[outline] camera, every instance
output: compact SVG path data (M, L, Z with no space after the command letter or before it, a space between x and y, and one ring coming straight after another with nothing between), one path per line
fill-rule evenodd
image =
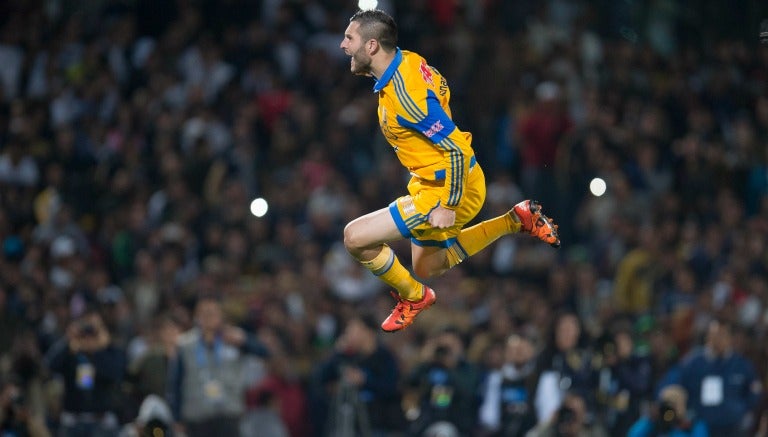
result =
M678 419L677 412L674 407L669 401L663 401L659 404L658 411L657 425L661 431L668 431L674 428L678 424Z
M557 417L557 426L559 427L562 425L569 425L573 423L577 420L577 416L576 411L572 408L568 406L563 406L558 410Z
M152 419L147 422L141 430L141 437L171 437L173 433L171 428L168 424L163 421L159 419Z
M435 349L433 355L433 359L435 363L441 364L445 364L450 358L451 354L451 350L448 346L444 345L438 345Z
M78 332L80 336L85 337L91 337L97 335L97 330L96 326L92 323L88 321L82 321L78 327Z

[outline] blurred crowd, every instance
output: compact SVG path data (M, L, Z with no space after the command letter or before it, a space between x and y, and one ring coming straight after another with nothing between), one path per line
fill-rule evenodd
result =
M747 1L737 8L715 0L697 2L696 9L679 0L629 1L382 0L378 4L399 23L400 47L421 53L450 80L456 124L473 133L476 154L487 175L488 201L480 219L499 215L524 198L537 198L560 226L563 247L559 252L524 236L508 236L432 283L439 302L402 333L385 335L377 328L393 304L385 288L346 253L341 243L342 227L355 216L384 207L403 192L407 178L378 129L372 81L349 74L349 60L337 46L357 3L350 0L5 0L0 9L0 436L355 436L524 436L767 435L768 329L768 47L758 44L758 22L768 15L764 2ZM252 216L249 204L261 196L270 207L263 217ZM590 180L600 177L607 185L603 196L590 194ZM407 242L392 247L407 252Z

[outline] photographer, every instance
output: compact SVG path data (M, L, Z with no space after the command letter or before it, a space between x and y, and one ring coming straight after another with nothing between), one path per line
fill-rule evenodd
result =
M400 377L400 371L394 352L377 337L380 331L377 320L369 314L349 318L337 340L333 354L313 368L310 412L318 436L337 437L362 436L385 436L401 431L402 415L400 407L401 396L397 383Z
M611 435L622 436L626 435L629 428L640 415L641 405L651 398L649 394L653 382L651 375L652 369L650 360L646 355L636 354L633 337L630 328L623 326L618 328L612 333L603 338L602 345L599 349L602 360L602 365L600 369L597 396L599 417L603 417L603 422Z
M0 389L0 436L7 437L50 437L51 434L45 425L42 418L32 413L19 386L12 382L7 382Z
M550 421L540 424L529 432L525 437L607 437L605 430L598 423L591 423L588 419L588 413L585 398L576 392L567 392L565 395L561 405Z
M46 361L49 369L63 378L64 387L63 406L60 425L60 436L67 437L115 436L118 429L118 418L116 413L119 403L118 399L126 365L126 359L124 351L112 345L111 337L100 314L94 310L86 313L68 326L65 338L52 346L48 352Z
M549 423L555 413L561 405L566 392L576 392L580 393L589 410L593 408L595 388L598 380L596 361L589 343L589 337L583 329L581 321L575 313L565 311L555 317L550 334L550 338L541 355L539 362L539 372L534 401L539 425Z
M195 305L195 326L180 336L178 343L177 359L173 361L173 366L168 382L172 392L169 401L175 419L182 422L176 426L191 437L206 437L216 435L235 437L240 436L240 420L245 410L244 397L244 371L249 356L266 359L270 352L256 337L242 329L227 322L220 300L213 296L205 295L199 297Z
M659 402L650 410L649 414L642 417L632 425L628 433L628 437L646 437L657 436L680 437L705 437L709 435L706 425L700 421L690 419L686 408L687 398L687 393L681 386L671 385L664 388L659 395Z
M117 437L154 437L158 436L169 437L186 437L184 433L174 429L174 419L169 405L159 396L150 393L142 402L137 417L131 422L125 425L120 431Z
M537 377L536 370L536 362L537 352L533 340L527 336L519 334L513 334L506 340L504 362L500 369L492 371L488 376L485 383L483 401L479 411L479 419L482 431L480 435L492 437L521 437L536 424L536 417L532 400Z
M422 353L422 362L416 366L406 381L407 386L405 395L408 405L411 435L421 436L430 425L442 422L452 425L460 435L469 435L476 426L477 416L469 413L478 410L480 403L479 391L481 378L480 370L465 359L464 342L458 330L450 327L441 331L436 337L425 344Z

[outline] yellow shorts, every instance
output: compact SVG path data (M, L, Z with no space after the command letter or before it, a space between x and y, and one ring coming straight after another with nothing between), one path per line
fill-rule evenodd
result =
M402 236L421 246L434 246L446 248L454 243L462 228L479 213L484 203L486 195L486 190L484 174L480 166L476 164L469 173L463 195L455 209L456 217L455 223L452 227L442 229L433 227L428 220L429 214L439 203L445 181L430 181L415 177L411 178L407 187L410 194L400 197L391 203L389 207L390 213L395 221Z

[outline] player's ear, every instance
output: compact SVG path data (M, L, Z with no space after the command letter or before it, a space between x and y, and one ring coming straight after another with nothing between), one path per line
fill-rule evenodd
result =
M373 55L379 51L380 47L379 42L375 39L370 39L367 43L367 47L369 55Z

